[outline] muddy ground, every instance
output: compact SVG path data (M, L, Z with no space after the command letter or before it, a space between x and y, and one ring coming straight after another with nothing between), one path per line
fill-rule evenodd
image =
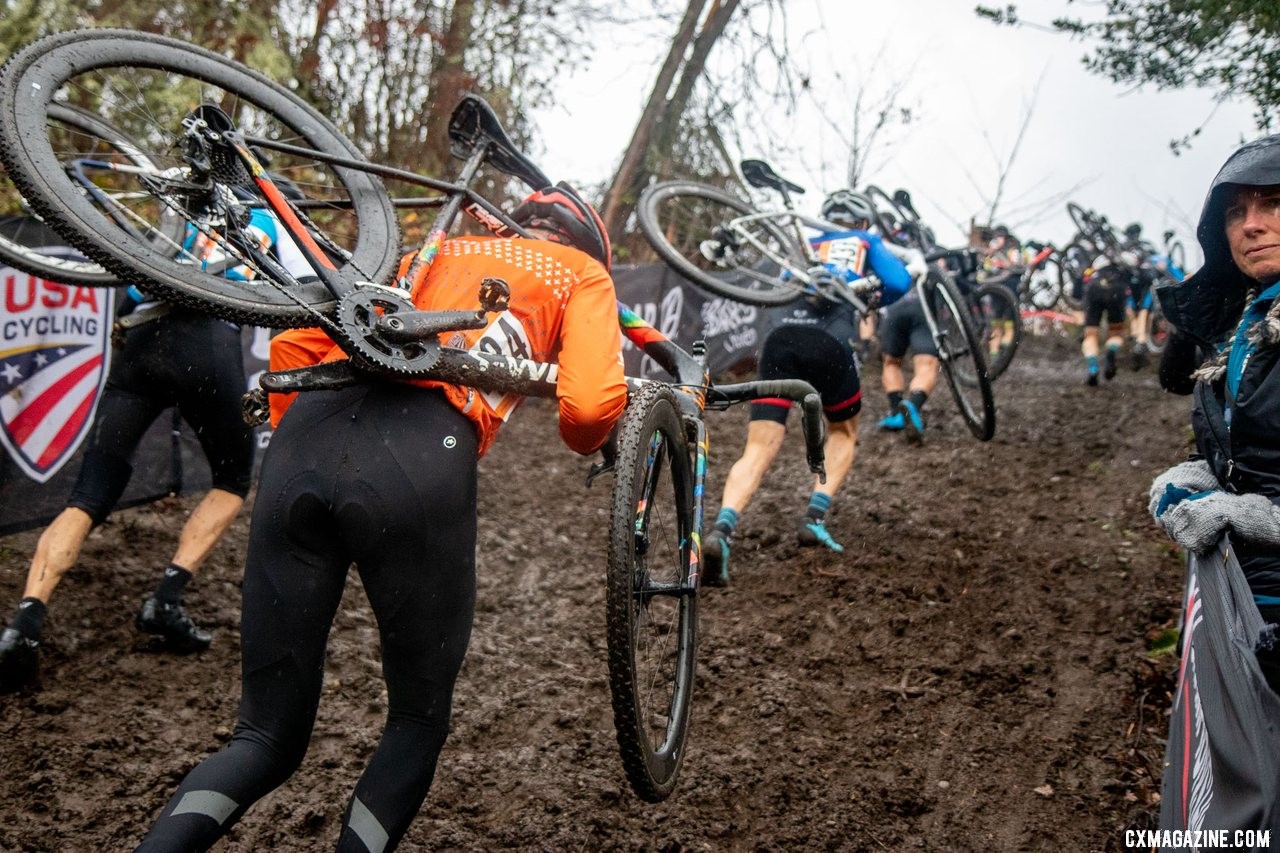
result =
M609 483L583 489L585 462L557 444L551 407L535 402L516 416L482 465L479 605L471 649L457 690L454 723L433 790L402 849L673 850L1122 850L1125 828L1153 826L1158 808L1159 772L1175 659L1150 650L1176 617L1183 574L1177 554L1145 517L1145 490L1153 474L1182 457L1188 445L1187 400L1162 395L1151 372L1124 372L1106 388L1083 388L1070 341L1031 342L997 387L1000 421L996 440L981 445L968 436L944 391L931 401L928 442L918 451L872 428L886 406L870 368L858 460L828 523L845 554L797 549L792 528L810 489L797 433L743 521L730 588L705 593L694 719L680 785L668 802L649 806L630 794L616 754L606 675L602 573ZM43 649L43 689L0 699L0 844L4 851L130 850L186 771L229 737L238 701L238 584L248 527L243 518L188 592L189 608L217 636L210 652L189 659L156 654L132 627L133 615L169 553L192 499L180 498L121 513L91 537L78 568L53 601ZM293 780L254 807L219 850L329 850L353 783L375 744L385 704L372 619L354 576L333 634L325 695L310 754ZM745 410L713 415L709 518L745 433ZM0 539L0 597L6 614L19 595L35 532Z

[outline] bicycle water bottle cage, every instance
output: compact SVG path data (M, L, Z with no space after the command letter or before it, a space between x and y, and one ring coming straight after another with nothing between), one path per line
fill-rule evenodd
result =
M749 159L740 162L741 171L745 180L754 187L766 189L773 189L784 193L805 194L804 188L779 176L764 160Z

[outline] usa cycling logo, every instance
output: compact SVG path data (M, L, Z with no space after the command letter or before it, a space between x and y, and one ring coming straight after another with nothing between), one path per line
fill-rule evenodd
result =
M18 467L35 482L46 483L71 458L87 433L107 375L110 348L108 344L114 300L113 290L68 286L0 266L3 308L0 318L0 441Z

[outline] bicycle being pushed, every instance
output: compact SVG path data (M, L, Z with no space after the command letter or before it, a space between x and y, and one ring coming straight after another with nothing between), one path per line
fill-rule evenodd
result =
M51 35L13 54L0 79L0 157L27 205L90 261L82 281L105 286L129 280L149 294L237 322L278 328L315 326L325 330L350 358L261 376L265 394L341 388L355 383L426 378L493 392L549 397L555 395L557 366L505 354L444 346L453 331L487 328L508 303L509 290L501 280L485 280L474 310L419 311L393 277L401 253L396 208L439 208L403 282L431 262L462 211L497 236L529 236L503 209L471 188L485 166L537 190L553 183L512 143L492 109L480 98L467 95L452 114L448 132L452 153L463 162L452 182L371 163L327 119L282 86L230 59L178 40L123 30L95 30ZM658 802L673 792L685 750L695 673L703 492L709 447L703 412L763 397L783 397L801 404L809 468L822 473L824 429L819 395L804 381L716 384L709 378L703 347L682 348L619 304L621 330L672 376L669 382L628 378L629 399L613 440L587 478L613 472L606 578L609 684L624 773L639 798ZM305 273L292 273L266 250L249 225L255 211L269 211L305 262ZM224 256L215 270L175 235L174 220ZM392 199L382 181L407 182L419 195ZM250 394L247 415L262 418L266 398ZM76 135L63 133L69 109L76 111ZM249 272L233 279L219 273L232 264Z
M792 197L804 192L803 188L779 176L766 162L748 159L741 164L743 176L751 186L775 191L782 197L782 208L761 211L717 188L695 182L673 181L651 185L642 193L637 212L640 228L661 258L691 282L722 298L759 306L780 306L802 297L852 304L862 314L872 309L865 298L879 287L871 275L854 288L825 269L804 235L804 228L835 233L843 228L795 211ZM942 369L961 414L973 435L984 442L994 436L995 408L984 352L962 297L945 272L936 266L914 283L939 354Z

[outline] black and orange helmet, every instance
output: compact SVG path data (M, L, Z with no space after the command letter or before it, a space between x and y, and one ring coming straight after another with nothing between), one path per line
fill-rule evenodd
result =
M605 226L598 213L568 183L560 182L554 186L542 189L525 198L511 213L512 220L519 225L548 230L551 240L579 249L602 263L607 271L611 265L611 247Z

